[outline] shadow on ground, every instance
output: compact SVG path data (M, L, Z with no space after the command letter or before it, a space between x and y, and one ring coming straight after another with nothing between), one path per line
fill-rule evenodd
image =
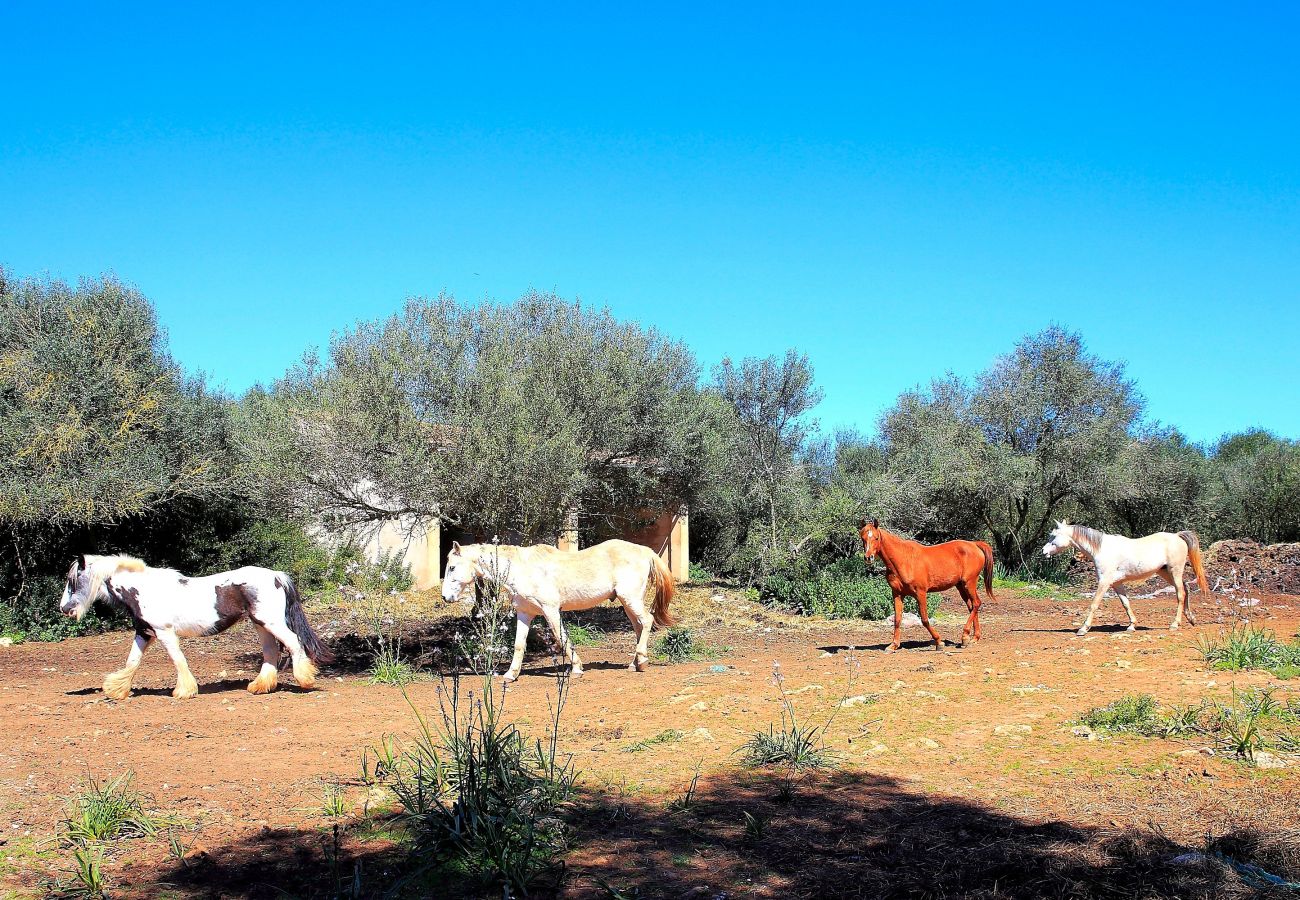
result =
M1294 880L1300 875L1300 841L1283 822L1275 832L1244 831L1216 838L1208 847L1182 848L1155 831L1100 830L1057 821L1030 821L959 798L921 794L895 779L867 774L835 773L790 781L768 773L731 772L702 780L689 808L670 811L661 798L651 802L619 791L585 790L569 811L568 852L537 881L530 896L574 900L605 898L755 897L782 898L1198 898L1295 897L1291 890L1248 885L1233 869L1198 851L1217 851ZM393 894L408 863L400 844L365 839L359 829L345 835L335 864L332 834L323 830L270 830L237 844L211 849L182 867L159 873L158 882L138 886L136 896L152 896L165 884L181 896L206 898L443 897L501 897L502 893L449 871Z

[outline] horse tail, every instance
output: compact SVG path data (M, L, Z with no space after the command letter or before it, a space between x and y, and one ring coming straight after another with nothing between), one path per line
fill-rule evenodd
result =
M652 554L650 578L654 582L655 596L652 608L654 622L663 627L669 627L676 624L676 619L669 614L669 606L675 594L675 583L672 573L657 554Z
M285 593L285 622L301 643L308 657L315 665L327 665L335 659L334 654L321 640L309 624L302 606L301 599L293 579L285 573L279 573L275 582Z
M1202 592L1208 596L1210 591L1199 546L1199 539L1195 532L1188 530L1178 532L1178 536L1188 545L1188 557L1200 586Z
M989 544L981 541L975 542L980 549L984 559L983 574L986 591L991 601L996 599L993 592L994 562L993 551Z

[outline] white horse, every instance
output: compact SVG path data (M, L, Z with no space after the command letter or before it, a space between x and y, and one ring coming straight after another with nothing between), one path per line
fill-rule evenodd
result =
M497 583L511 599L517 619L512 663L504 678L508 683L519 678L528 631L535 615L542 614L576 677L582 675L582 664L561 623L560 610L585 610L608 600L619 600L636 632L637 642L630 670L644 671L648 662L648 642L653 625L669 626L675 623L667 611L675 590L672 574L654 550L622 540L610 540L574 553L543 545L523 547L488 544L461 545L453 543L441 589L444 601L471 600L476 579ZM652 607L648 610L644 599L651 587L655 593Z
M1119 596L1130 622L1127 630L1131 632L1137 628L1127 593L1127 582L1139 582L1157 574L1175 588L1177 604L1171 630L1179 629L1184 611L1190 624L1196 625L1183 577L1185 566L1190 562L1202 592L1208 596L1210 592L1203 566L1197 535L1193 531L1161 532L1137 539L1100 532L1059 520L1049 542L1042 548L1043 555L1052 556L1073 546L1090 555L1097 569L1098 581L1096 592L1084 622L1076 634L1086 634L1106 590L1113 587Z
M282 646L291 654L295 679L302 688L313 687L318 665L328 663L333 657L308 624L294 582L288 574L258 567L248 567L204 577L190 578L170 569L151 568L135 557L84 555L71 564L59 609L66 615L80 619L95 601L103 601L128 613L137 632L125 667L105 677L103 692L115 701L124 699L130 694L133 678L144 653L155 637L162 643L177 668L177 683L172 695L179 699L193 698L199 690L180 647L179 639L220 633L245 618L252 622L262 640L263 661L259 674L246 688L254 695L275 690Z

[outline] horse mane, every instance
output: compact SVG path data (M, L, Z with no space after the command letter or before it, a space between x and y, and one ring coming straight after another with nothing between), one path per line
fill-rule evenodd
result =
M131 572L142 572L147 568L146 564L138 558L126 555L118 554L112 555L94 556L90 555L86 556L88 567L100 571L103 575L108 576L122 571Z
M1099 552L1101 542L1104 536L1101 532L1081 525L1070 525L1073 540L1093 555Z

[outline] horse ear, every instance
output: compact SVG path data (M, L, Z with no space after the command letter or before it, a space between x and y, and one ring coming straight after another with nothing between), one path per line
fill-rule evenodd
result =
M82 571L86 569L87 565L86 556L82 554L78 556L77 565L78 571Z
M459 544L457 541L453 541L451 549L453 553L457 552L461 549Z
M859 530L865 529L867 527L868 523L866 518L860 518L858 525Z
M874 519L872 523L874 528L880 528L880 524L878 518Z

